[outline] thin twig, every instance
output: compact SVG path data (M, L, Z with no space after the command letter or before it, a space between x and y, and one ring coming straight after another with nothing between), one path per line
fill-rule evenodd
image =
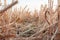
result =
M17 1L16 1L12 3L6 7L2 10L0 10L0 13L2 13L6 11L13 6L19 2Z
M53 40L56 35L58 31L58 26L54 34L51 38L51 40Z

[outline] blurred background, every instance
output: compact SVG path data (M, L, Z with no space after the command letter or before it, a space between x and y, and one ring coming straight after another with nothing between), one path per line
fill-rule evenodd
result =
M17 8L15 7L20 8L25 8L23 7L27 6L26 10L27 9L29 8L30 11L32 11L36 9L39 11L42 4L44 7L44 5L48 5L48 0L18 0L18 4L13 7L13 8ZM57 5L57 0L53 0L53 9L55 9ZM8 6L12 1L12 0L8 0L6 2ZM4 0L1 0L2 4L3 5L4 5ZM1 5L0 8L1 10ZM13 0L14 1L16 0ZM4 7L5 6L3 6L3 7Z

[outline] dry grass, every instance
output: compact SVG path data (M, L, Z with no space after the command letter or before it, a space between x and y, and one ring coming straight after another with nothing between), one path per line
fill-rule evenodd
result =
M5 12L0 16L0 35L2 35L0 37L3 36L1 40L5 39L5 40L9 40L9 38L13 37L13 39L16 38L15 40L18 40L18 38L22 37L20 40L22 40L23 38L27 37L27 39L26 40L30 39L29 40L32 40L33 39L33 40L41 40L44 39L44 38L42 34L44 34L45 32L43 32L44 31L44 28L46 28L52 24L54 24L56 21L58 21L57 17L58 18L58 14L54 10L52 11L52 9L49 9L45 6L41 9L41 11L37 12L37 10L34 11L33 13L33 15L31 15L31 12L29 12L28 10L27 11L25 10L26 7L25 8L21 10L21 9L16 10L16 9L13 12L8 12L12 10L9 10ZM39 32L40 30L43 30L42 32L39 33L35 36L36 38L34 39L31 37L31 38L28 38L29 37L36 33L37 31ZM51 34L51 32L47 32L50 33L50 34L48 34L48 36ZM45 29L45 30L49 30L50 31L49 28L48 29ZM53 34L54 34L54 31L53 31ZM8 39L6 37L9 37ZM47 35L45 34L45 36ZM38 35L40 35L38 36ZM39 38L39 37L41 37ZM53 28L54 29L54 28ZM40 34L41 33L41 34ZM38 38L37 38L38 37ZM49 37L48 38L49 38ZM24 40L25 40L25 39Z

